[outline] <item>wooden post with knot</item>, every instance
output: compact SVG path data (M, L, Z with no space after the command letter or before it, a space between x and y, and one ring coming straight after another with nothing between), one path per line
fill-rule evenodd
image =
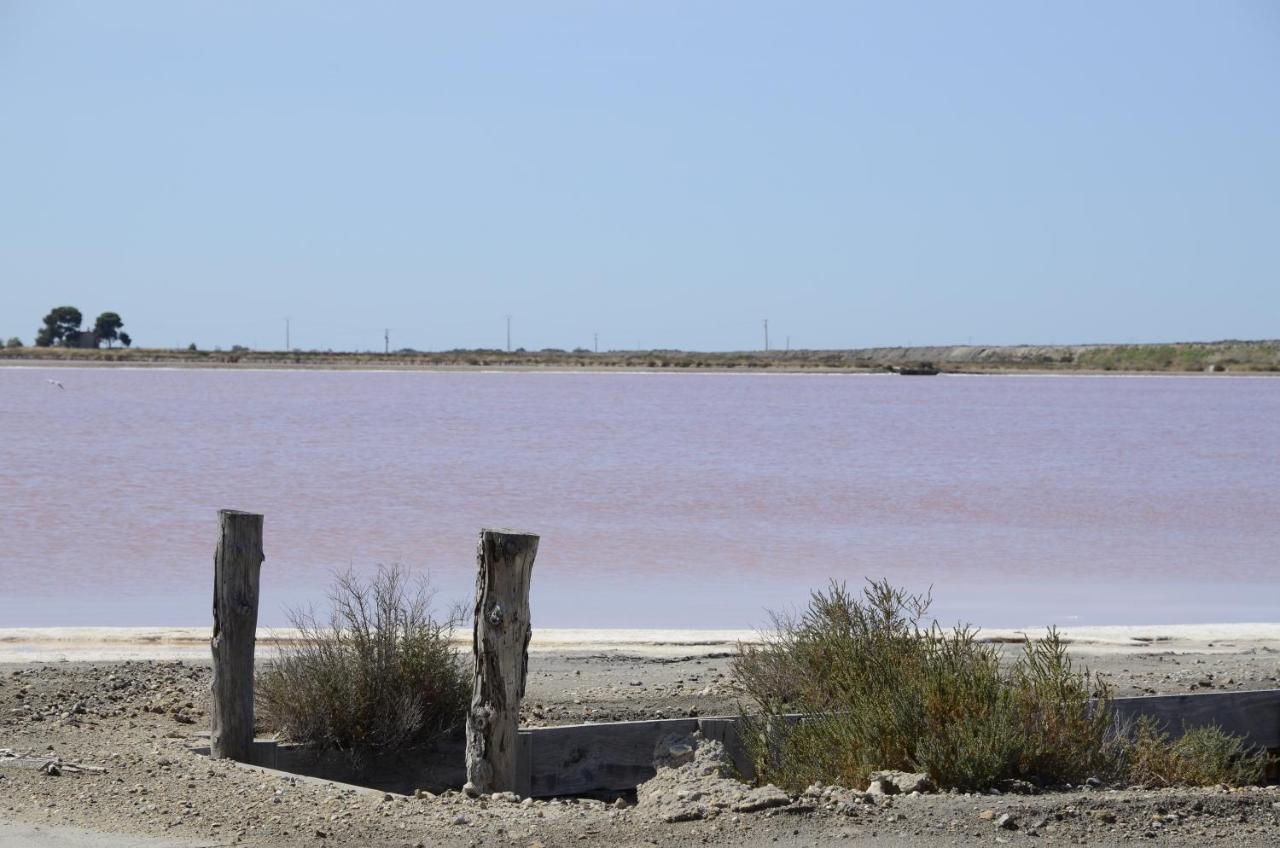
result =
M473 635L474 671L473 692L466 726L466 793L473 796L518 790L518 724L521 699L525 692L528 646L531 635L529 596L531 573L540 537L536 535L505 530L484 529L480 534L477 551L478 570Z
M227 758L243 762L250 762L254 733L254 656L258 612L260 567L263 560L263 515L230 510L219 510L220 535L215 554L212 650L213 661L211 735L210 755L215 758Z

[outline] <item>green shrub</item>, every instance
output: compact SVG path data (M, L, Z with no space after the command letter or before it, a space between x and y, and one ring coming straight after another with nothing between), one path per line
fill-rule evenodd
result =
M323 622L311 611L293 611L289 618L299 634L258 677L256 687L258 715L285 738L348 752L357 763L379 751L425 742L463 723L471 686L449 641L460 618L456 613L440 621L432 616L432 594L425 580L411 586L407 573L399 567L380 568L371 581L363 581L348 572L337 577L330 598L332 609L328 622Z
M1150 787L1258 784L1266 776L1268 753L1247 747L1243 739L1213 727L1192 728L1175 740L1146 718L1125 731L1117 727L1108 686L1086 669L1076 669L1058 632L1052 628L1040 639L1025 641L1021 656L1003 668L996 647L979 642L972 628L943 629L934 624L923 627L931 597L911 594L882 581L870 583L859 596L834 582L826 592L813 593L807 610L800 617L774 616L774 629L761 646L740 646L734 673L761 712L745 720L745 743L760 779L798 790L816 781L865 788L870 771L888 769L926 773L943 788L986 789L1012 778L1048 784L1079 783L1090 777L1120 779Z
M776 616L774 633L761 647L742 646L735 661L735 673L762 713L747 722L746 743L761 779L797 789L816 781L862 787L873 769L924 771L942 786L981 790L1008 779L1033 779L1049 783L1075 781L1111 770L1117 758L1107 686L1086 670L1075 670L1056 631L1025 645L1024 653L1009 670L1002 669L997 649L976 640L976 631L962 626L951 630L922 625L931 602L928 595L913 595L882 581L869 584L859 598L839 583L812 595L808 609L798 618ZM788 711L810 714L815 717L798 723L783 718Z
M1172 741L1151 717L1143 717L1136 724L1126 747L1127 770L1131 782L1147 787L1232 785L1239 786L1261 783L1265 776L1268 760L1267 752L1247 747L1242 738L1227 733L1215 726L1187 729L1180 738Z

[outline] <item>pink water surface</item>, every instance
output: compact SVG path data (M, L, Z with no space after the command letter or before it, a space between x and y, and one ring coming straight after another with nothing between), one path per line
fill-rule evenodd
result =
M939 617L987 625L1280 620L1280 379L1225 377L911 377L830 375L265 371L0 368L0 626L199 624L207 622L218 507L265 512L264 623L283 624L285 607L319 599L333 569L397 562L431 571L445 598L466 598L472 590L475 533L482 526L513 526L541 533L533 602L537 625L605 627L748 627L765 622L764 610L802 602L810 586L882 575L914 588L933 586Z

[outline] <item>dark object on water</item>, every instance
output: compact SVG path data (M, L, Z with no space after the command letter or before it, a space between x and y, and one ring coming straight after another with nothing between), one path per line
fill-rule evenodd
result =
M939 369L930 362L923 362L913 366L905 366L894 369L897 374L909 376L930 376L940 374Z

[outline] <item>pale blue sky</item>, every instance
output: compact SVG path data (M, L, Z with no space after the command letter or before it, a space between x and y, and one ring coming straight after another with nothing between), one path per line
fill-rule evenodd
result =
M138 344L281 347L288 314L296 347L381 348L384 326L397 347L502 346L506 313L512 313L516 346L621 346L743 349L760 346L760 319L797 347L1280 337L1280 2L713 2L323 3L65 2L0 0L0 335L30 338L52 305L120 311Z

